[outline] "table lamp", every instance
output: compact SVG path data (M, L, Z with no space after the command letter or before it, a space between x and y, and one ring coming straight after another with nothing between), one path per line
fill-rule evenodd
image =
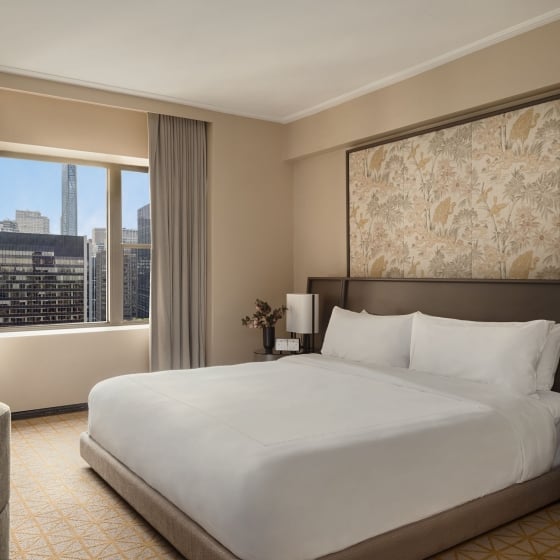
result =
M286 330L293 334L302 335L302 345L304 353L314 352L314 334L319 332L319 294L287 294L286 301Z

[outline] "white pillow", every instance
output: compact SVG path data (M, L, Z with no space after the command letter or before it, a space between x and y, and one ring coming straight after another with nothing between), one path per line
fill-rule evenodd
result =
M485 383L504 386L515 392L528 395L536 391L536 367L551 325L549 321L540 320L523 323L505 323L465 321L430 316L417 312L414 317L412 331L410 368L450 376L454 376Z
M407 315L383 316L352 312L338 307L334 307L325 336L322 351L323 355L382 366L408 367L410 356L410 342L413 314Z
M556 324L551 329L547 338L538 363L536 375L537 390L550 390L554 384L554 380L560 358L560 324Z

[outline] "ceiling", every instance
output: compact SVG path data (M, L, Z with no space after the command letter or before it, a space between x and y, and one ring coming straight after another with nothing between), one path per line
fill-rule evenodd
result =
M90 2L71 0L3 0L0 28L0 71L128 93L236 114L281 122L289 122L385 86L533 28L560 19L560 0L155 0L97 0Z

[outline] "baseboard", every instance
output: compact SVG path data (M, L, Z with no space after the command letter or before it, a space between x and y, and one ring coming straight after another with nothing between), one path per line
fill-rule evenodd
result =
M53 415L63 414L88 410L88 403L77 403L79 404L64 405L46 408L36 409L24 411L12 412L11 417L12 420L18 420Z

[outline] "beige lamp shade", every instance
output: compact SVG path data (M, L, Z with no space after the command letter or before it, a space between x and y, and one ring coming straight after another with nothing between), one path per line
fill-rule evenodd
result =
M287 294L286 305L287 309L286 316L286 328L287 332L302 334L319 333L319 294Z

